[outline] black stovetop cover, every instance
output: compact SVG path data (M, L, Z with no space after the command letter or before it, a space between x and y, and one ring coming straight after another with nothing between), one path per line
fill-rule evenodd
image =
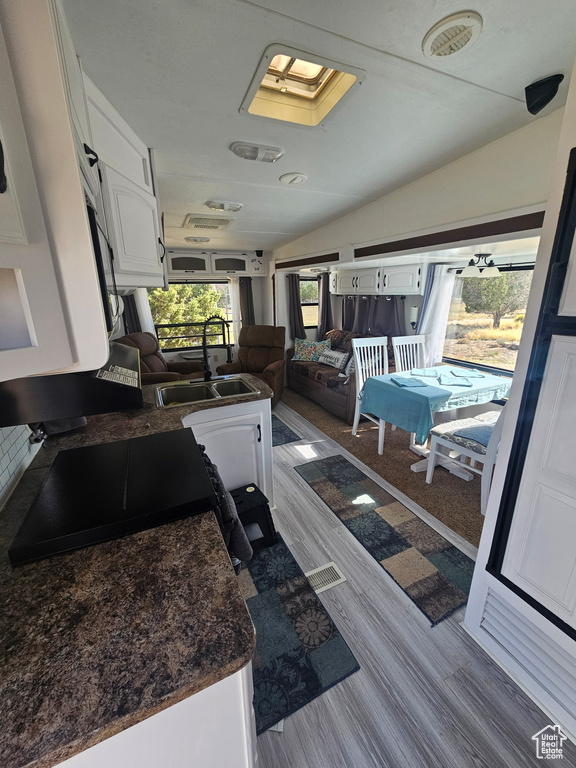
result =
M38 494L9 550L10 561L14 566L105 541L213 509L217 500L192 430L183 429L118 442L62 451L57 455Z

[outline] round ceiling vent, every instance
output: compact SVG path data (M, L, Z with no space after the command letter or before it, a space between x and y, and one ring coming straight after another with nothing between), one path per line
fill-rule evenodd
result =
M457 54L476 40L482 29L482 19L480 15L472 11L456 13L446 18L434 26L426 35L422 43L422 49L425 56L429 58L442 58Z
M279 179L282 183L288 185L292 185L292 186L307 182L307 176L301 173L297 172L290 172L282 175Z

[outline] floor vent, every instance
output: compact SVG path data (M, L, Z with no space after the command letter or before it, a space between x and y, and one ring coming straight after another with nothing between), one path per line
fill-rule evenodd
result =
M337 585L346 581L346 577L342 573L334 562L331 562L310 571L305 574L309 581L314 591L318 594Z

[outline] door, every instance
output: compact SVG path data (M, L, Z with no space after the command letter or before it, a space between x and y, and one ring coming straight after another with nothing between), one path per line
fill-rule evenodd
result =
M487 570L573 639L576 639L576 468L571 450L576 432L576 288L567 274L568 265L574 274L574 235L576 227L576 148L571 151L565 190L525 385L491 552Z
M210 254L206 253L182 252L170 251L167 253L168 267L168 275L176 277L206 275L210 274L211 263Z
M353 270L348 270L344 271L337 272L337 278L338 294L343 295L356 293L356 280L357 272Z
M421 291L421 267L415 264L404 266L405 265L390 266L383 268L382 293L395 295L402 294L419 294Z
M356 274L356 293L365 293L373 296L379 292L380 282L380 269L373 268L371 269L359 270Z

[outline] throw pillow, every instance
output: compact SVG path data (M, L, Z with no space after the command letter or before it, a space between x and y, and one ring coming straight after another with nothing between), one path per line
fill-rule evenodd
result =
M344 368L348 359L348 354L347 352L329 349L323 352L317 362L325 364L340 370Z
M295 339L295 352L292 361L318 361L320 356L325 350L330 348L330 340L319 341L315 341L300 339Z
M352 355L349 360L346 366L345 371L345 375L348 377L354 375L355 371L355 360L354 355Z

